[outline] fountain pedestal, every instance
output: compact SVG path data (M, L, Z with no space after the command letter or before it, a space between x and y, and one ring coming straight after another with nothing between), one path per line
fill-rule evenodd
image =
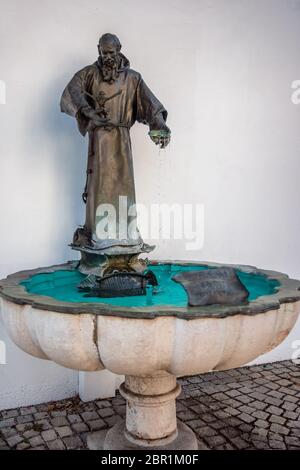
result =
M126 400L126 422L117 423L110 431L99 431L88 436L88 447L92 450L105 450L160 449L194 450L198 448L195 434L184 424L176 420L176 397L180 394L181 388L177 383L175 376L162 371L153 375L141 376L126 376L125 381L120 387L120 393Z

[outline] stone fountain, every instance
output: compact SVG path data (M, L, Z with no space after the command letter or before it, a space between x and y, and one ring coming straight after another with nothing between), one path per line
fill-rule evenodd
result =
M59 265L15 273L0 282L1 315L10 337L25 352L39 358L51 360L65 367L85 371L109 370L126 378L119 390L126 400L126 421L115 425L112 429L91 434L87 440L90 449L197 449L196 437L188 427L176 419L176 398L181 391L176 377L239 367L276 347L291 332L300 311L300 281L289 279L287 275L246 266L227 266L201 262L166 261L160 262L141 260L138 256L153 249L142 241L137 229L125 232L121 220L109 221L106 239L99 228L104 217L99 208L103 203L119 208L119 195L127 195L131 206L135 201L129 129L136 120L150 125L150 138L162 148L170 141L170 132L165 123L167 112L143 81L140 75L129 68L129 62L121 52L121 43L115 35L106 34L99 40L99 61L77 73L64 91L61 104L62 110L76 117L80 131L89 134L89 150L86 187L83 196L87 208L85 225L75 231L72 247L81 252L81 260Z

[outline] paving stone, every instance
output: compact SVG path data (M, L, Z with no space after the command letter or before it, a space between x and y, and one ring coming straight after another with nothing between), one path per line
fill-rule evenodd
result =
M225 423L229 426L234 426L232 427L238 426L242 424L242 421L236 417L230 417L225 419L224 418L224 423Z
M124 405L121 406L121 405L114 407L115 411L122 416L125 416L126 410L126 406Z
M191 408L196 414L200 414L205 413L209 411L209 407L201 403L202 404L199 404L195 406L191 406Z
M55 430L59 436L61 438L69 436L73 434L73 432L70 426L57 426L59 427L55 427Z
M55 440L57 437L57 435L55 431L51 429L49 430L43 431L41 434L42 438L47 442L48 441Z
M67 448L61 439L55 439L57 440L49 441L47 442L47 446L49 450L64 450Z
M218 410L215 412L215 416L220 419L225 419L230 417L230 414L222 410Z
M99 417L97 412L95 411L88 411L81 413L81 417L82 417L84 421L88 421L98 419Z
M297 404L289 402L286 402L282 404L282 408L288 411L295 411L293 410L297 409Z
M248 442L247 442L240 437L235 437L230 439L233 445L239 450L245 449L249 446Z
M241 413L239 416L239 418L247 423L251 423L255 421L255 417L252 416L246 413Z
M49 418L49 414L46 412L38 412L34 414L34 419L37 420Z
M31 430L28 430L23 433L23 437L27 439L34 437L38 435L39 435L39 433L33 429L29 429Z
M16 409L11 409L9 410L5 410L1 412L2 418L3 420L15 417L19 415L19 411Z
M38 412L48 412L49 408L49 403L43 403L41 404L35 405L36 408Z
M209 448L204 442L204 441L197 439L198 446L198 450L209 450Z
M122 419L119 415L115 415L108 418L105 418L105 421L109 428L110 427L111 427L117 423L123 420Z
M246 395L240 395L236 397L237 400L245 404L251 403L251 406L254 400L255 399L251 397Z
M6 441L9 447L14 447L18 444L23 441L23 438L18 434L16 434L12 436L7 438Z
M33 429L32 428L32 424L25 423L23 424L18 424L15 426L16 430L17 430L22 433L27 430Z
M114 412L113 408L107 407L106 408L100 409L98 411L98 415L102 418L108 417L113 415L114 413Z
M283 417L284 417L291 420L295 420L299 419L299 414L295 412L285 411L283 415Z
M216 421L216 417L214 415L206 413L205 413L201 415L201 419L207 423L210 423ZM196 416L197 415L193 416L196 417Z
M270 430L271 428L271 432L272 431L279 434L287 435L289 433L289 429L279 424L273 423L272 424Z
M251 402L251 407L256 409L259 410L265 410L269 405L263 402L256 400Z
M230 438L237 437L240 433L239 429L232 427L226 427L222 429L220 431L226 438Z
M265 394L263 393L268 393L269 391L269 389L267 387L263 386L258 386L260 387L256 387L255 390L256 391Z
M269 445L271 449L278 450L286 450L286 446L284 442L282 441L273 440L269 440Z
M62 416L58 417L55 417L51 419L51 422L54 427L66 426L70 424L69 423L66 417Z
M248 395L256 400L264 402L265 399L268 398L267 395L263 394L259 392L253 392Z
M296 436L300 438L300 429L298 428L291 428L290 433L291 436Z
M202 438L204 438L216 435L218 434L216 430L208 426L203 426L205 427L201 427L197 429L196 428L196 433Z
M73 429L75 433L81 433L89 430L89 429L86 423L80 422L79 423L75 423L72 425L72 429Z
M202 378L199 376L192 376L194 377L189 377L188 380L189 382L194 383L200 383L202 382Z
M228 426L229 425L225 422L217 419L217 420L214 421L209 423L209 426L215 428L213 429L219 430L224 428ZM185 423L188 425L189 425L190 422ZM204 424L205 426L205 423Z
M268 450L270 448L268 442L265 442L261 440L254 440L253 438L252 442L255 448L259 450Z
M285 441L288 447L291 446L295 446L300 448L300 439L298 437L292 436L287 436L286 438L285 436Z
M44 444L43 440L41 436L36 436L29 439L29 440L31 447L36 447Z
M265 410L265 411L271 414L279 416L282 414L283 414L283 410L280 408L276 406L272 406L274 405L270 406Z
M125 399L121 397L117 398L113 398L112 400L112 404L115 405L121 405L125 403ZM102 400L101 403L104 406L99 406L100 408L108 406L111 406L111 403L106 400ZM97 404L99 403L98 401Z
M239 407L240 405L239 401L238 401L234 399L228 399L228 396L226 400L225 401L225 402L227 405L228 406L235 407Z
M297 394L297 390L295 390L291 388L282 387L278 390L284 394L291 395L295 395Z
M241 393L241 391L239 390L234 390L236 389L228 391L227 390L226 395L232 398L239 396Z
M207 436L205 437L205 441L208 443L209 447L215 448L216 447L221 445L222 444L226 443L226 439L223 436L217 435L213 436Z
M32 422L34 419L32 414L25 414L27 415L18 416L16 419L19 424L22 424Z
M27 442L23 441L22 443L21 441L18 445L17 443L16 450L25 450L29 448L30 446L31 445ZM1 446L0 448L1 450Z
M294 403L299 403L299 398L295 396L287 395L286 395L284 399L286 401L288 401Z
M284 425L286 421L286 419L280 416L275 415L271 415L269 419L270 423L275 423L279 424Z
M14 426L15 422L15 419L13 418L9 418L7 419L1 420L0 423L0 429L11 426Z
M279 407L281 406L282 402L282 400L272 397L268 396L265 398L265 402L271 405L273 405Z
M252 431L252 433L253 437L256 433L258 435L265 440L267 440L268 436L268 429L262 428L264 427L254 427ZM255 425L256 426L256 422Z
M182 421L184 422L190 420L197 418L197 414L196 414L190 410L185 410L187 411L182 411L178 413L177 414L178 418ZM100 415L103 417L105 416Z
M63 441L65 445L68 450L74 449L74 450L82 448L84 446L83 442L80 438L79 436L71 436L69 437L65 437L63 440Z
M282 441L284 440L284 436L275 432L271 431L270 430L268 434L269 440Z
M222 393L215 393L217 394L213 394L214 399L217 400L224 401L222 400L227 400L228 398L228 397L226 394Z
M251 424L242 423L242 424L238 426L241 431L247 433L252 432L253 428L253 425Z
M74 423L78 423L82 422L82 420L79 414L71 414L67 416L68 421L72 424Z
M21 415L26 415L33 414L37 412L37 410L34 406L30 406L28 407L21 407L19 410Z
M102 419L97 418L99 419L95 420L92 420L87 422L88 425L91 431L97 431L106 428L107 426L106 422Z
M34 422L34 426L41 431L46 430L51 428L51 426L48 420L44 419L43 419Z
M240 407L239 410L244 413L249 414L250 414L250 415L256 411L255 408L250 407L245 405L244 405Z
M293 421L294 420L289 420L286 422L286 426L290 428L300 428L300 422L299 420Z
M16 428L12 427L7 427L9 428L2 428L0 431L0 436L2 436L4 438L12 437L13 435L17 434L17 432Z
M292 382L288 380L280 380L275 382L277 383L277 384L281 386L288 386L292 385Z
M62 417L67 415L67 412L64 410L53 410L55 411L51 411L51 415L53 418L58 417Z
M280 400L285 396L284 394L279 392L275 390L270 390L272 391L269 391L267 395Z
M262 419L257 419L259 420L255 421L255 426L259 428L264 428L264 429L269 427L271 425L268 422Z
M267 413L261 410L258 410L254 412L253 411L252 416L254 416L254 417L262 420L266 420L269 416L269 413Z

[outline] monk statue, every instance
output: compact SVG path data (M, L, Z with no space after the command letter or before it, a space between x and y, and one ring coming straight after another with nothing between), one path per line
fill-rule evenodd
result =
M170 140L170 131L166 124L167 111L147 86L139 73L130 68L129 60L121 53L121 43L117 36L105 33L99 40L98 48L99 56L97 61L76 73L64 90L61 100L61 111L76 118L80 133L84 136L88 133L89 139L86 186L82 197L86 205L86 215L85 224L76 230L71 247L81 252L81 259L79 269L82 273L100 276L120 270L140 272L145 269L145 262L137 257L141 254L151 251L154 247L144 243L136 226L135 191L130 129L136 121L149 125L149 135L153 142L161 148L165 148ZM113 214L108 210L113 207Z

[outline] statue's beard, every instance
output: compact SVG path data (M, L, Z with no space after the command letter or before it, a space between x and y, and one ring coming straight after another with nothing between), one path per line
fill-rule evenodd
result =
M108 58L101 58L101 64L102 64L101 68L104 81L111 83L115 82L118 77L118 62L116 59Z

